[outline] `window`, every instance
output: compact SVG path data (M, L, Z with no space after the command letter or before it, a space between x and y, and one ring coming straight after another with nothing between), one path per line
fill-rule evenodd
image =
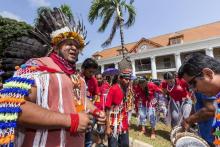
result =
M97 60L101 59L101 56L97 56Z
M182 40L181 38L173 38L175 39L170 39L170 43L171 45L176 44L180 44Z
M176 36L169 38L169 45L172 45L179 44L183 43L183 35L180 35Z
M164 58L164 67L167 68L171 68L171 59L169 58Z
M94 57L93 58L96 60L97 60L101 59L101 55L97 54L92 56Z
M147 45L143 45L139 48L138 52L141 52L145 50L146 48L147 50Z
M151 70L151 62L149 58L145 59L135 60L135 65L136 71L146 71Z

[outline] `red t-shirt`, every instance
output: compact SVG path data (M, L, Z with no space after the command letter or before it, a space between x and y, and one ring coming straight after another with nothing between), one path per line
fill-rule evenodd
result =
M98 87L98 89L100 96L99 94L100 98L100 102L95 102L95 106L100 109L103 110L104 110L105 104L104 97L106 93L107 95L108 89L109 91L110 85L107 83L103 83L102 85Z
M86 90L88 91L87 96L88 97L92 99L94 99L92 98L96 95L99 95L99 91L97 79L93 76L93 77L87 80L86 81L88 89Z
M168 88L168 83L165 81L162 82L162 88L166 90L170 96L172 98L176 101L182 101L182 99L187 97L188 93L188 86L185 80L177 78L176 79L176 83L174 87L170 88Z
M157 85L152 82L148 82L147 84L149 93L149 100L148 98L149 101L153 99L155 96L155 92L160 92L161 90Z
M135 98L135 102L136 112L140 101L142 102L142 105L146 107L147 96L146 95L145 91L138 85L134 88Z
M108 84L110 83L105 82L101 85L100 90L101 93L106 93L108 89L109 90L110 87L112 87Z
M124 103L123 102L124 95L122 90L119 85L120 84L114 84L109 90L107 97L106 105L105 106L110 109L115 106L118 106L122 104L123 108L122 107L121 115L123 116L122 119L122 131L127 131L128 129L128 117L126 109L126 104ZM113 115L111 115L111 119L113 123L114 122L115 116Z
M147 101L148 102L147 106L150 107L150 106L154 107L156 104L155 93L157 92L161 92L161 90L157 85L152 82L149 82L147 83L149 95Z

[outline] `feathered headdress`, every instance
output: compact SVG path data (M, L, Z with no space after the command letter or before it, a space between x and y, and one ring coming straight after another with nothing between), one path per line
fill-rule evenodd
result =
M66 16L59 8L54 8L53 10L46 8L47 9L42 9L39 13L39 18L38 16L37 22L35 26L35 31L45 37L45 39L50 40L50 43L54 46L55 44L55 46L62 42L64 40L69 39L74 40L78 49L82 50L83 47L89 43L85 43L86 38L87 36L87 32L83 23L83 21L79 20L78 21L74 20L73 16L71 17Z
M5 49L4 50L2 59L1 64L1 68L6 72L2 75L3 79L7 79L12 76L15 70L15 66L19 66L24 63L31 58L37 58L46 56L50 49L50 46L46 45L47 43L40 35L32 31L31 31L26 34L26 35L19 37L14 41L11 42L9 46Z
M83 21L79 19L75 20L73 17L69 17L64 14L59 8L55 8L52 10L47 8L43 8L38 11L38 17L36 20L36 24L34 29L26 33L26 35L19 37L14 41L10 43L10 44L4 51L1 64L2 68L6 73L2 75L4 79L6 79L12 76L16 66L20 66L20 65L25 63L28 59L33 58L37 58L46 56L50 53L52 48L51 45L54 46L67 39L71 39L74 40L78 49L82 50L83 47L89 43L85 43L85 41L87 36L87 32L84 25Z

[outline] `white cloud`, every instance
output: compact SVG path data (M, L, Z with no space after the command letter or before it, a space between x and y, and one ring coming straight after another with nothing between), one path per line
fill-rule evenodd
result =
M0 14L2 17L5 17L17 20L18 21L22 21L22 19L18 16L17 15L7 11L1 11Z
M36 7L49 6L50 6L50 3L46 0L28 0L31 6Z

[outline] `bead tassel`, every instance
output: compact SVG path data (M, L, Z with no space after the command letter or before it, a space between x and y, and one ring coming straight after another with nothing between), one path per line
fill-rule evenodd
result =
M34 80L20 77L13 77L9 79L8 79L4 85L2 90L0 90L0 145L13 147L14 145L14 141L15 137L14 132L17 125L17 121L18 115L21 111L20 105L24 103L25 102L24 97L29 95L29 90L30 92L31 87L34 83Z
M220 127L220 93L218 94L217 94L216 98L216 102L218 107L216 111L215 119L215 123L213 125L213 131L214 129L213 133L214 137L215 135L215 139L213 143L216 145L220 145L220 129L219 131Z

